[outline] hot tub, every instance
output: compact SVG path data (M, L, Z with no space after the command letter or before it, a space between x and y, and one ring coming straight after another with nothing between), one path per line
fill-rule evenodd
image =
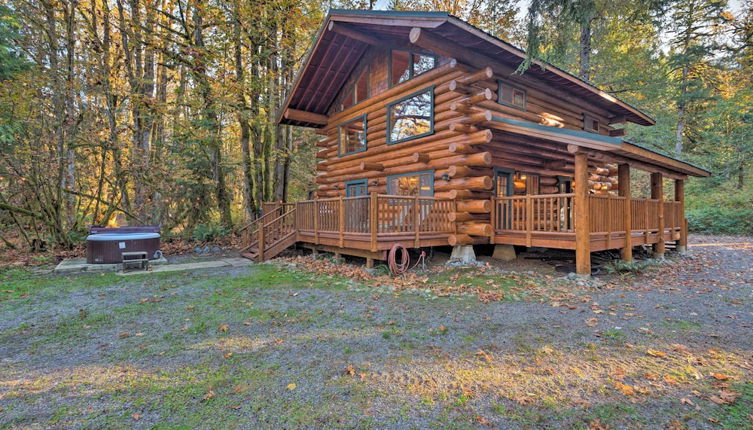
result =
M87 264L117 264L122 262L122 252L146 252L149 259L156 259L160 257L160 234L156 228L150 227L106 228L92 227L87 238Z

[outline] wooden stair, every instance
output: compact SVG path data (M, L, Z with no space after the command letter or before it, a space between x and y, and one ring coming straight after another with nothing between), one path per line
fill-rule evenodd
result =
M248 232L247 238L248 244L241 249L240 254L243 257L258 262L273 258L278 255L283 251L296 243L297 231L295 225L295 206L293 208L283 213L283 210L276 210L264 215L243 228Z

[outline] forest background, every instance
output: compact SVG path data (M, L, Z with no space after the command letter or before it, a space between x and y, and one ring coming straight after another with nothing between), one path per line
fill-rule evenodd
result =
M629 126L626 138L713 170L711 178L691 181L686 189L689 221L692 231L753 235L753 0L729 2L722 0L510 0L393 0L389 2L284 0L4 0L0 2L0 248L31 249L42 243L65 249L75 246L84 236L88 225L161 224L165 232L202 241L221 236L257 217L262 201L303 199L314 188L316 135L311 130L275 125L274 116L329 8L445 10L590 82L649 113L658 123L653 127Z

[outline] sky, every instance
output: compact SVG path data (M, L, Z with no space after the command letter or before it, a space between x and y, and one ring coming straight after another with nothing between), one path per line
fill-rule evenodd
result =
M517 0L518 7L519 9L518 16L520 19L524 19L527 11L530 0ZM729 7L733 13L739 12L742 8L741 0L728 0ZM375 9L386 9L389 3L389 0L377 0L375 4Z

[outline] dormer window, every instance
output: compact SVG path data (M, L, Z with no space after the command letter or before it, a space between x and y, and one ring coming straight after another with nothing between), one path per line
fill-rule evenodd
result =
M586 114L584 114L584 123L583 127L584 131L599 133L600 124L599 121L590 115Z
M498 102L501 104L523 110L526 110L527 98L526 91L523 89L509 84L509 83L502 81L498 81Z
M402 50L390 50L390 86L394 86L413 78L438 66L438 60L436 56L424 53Z

